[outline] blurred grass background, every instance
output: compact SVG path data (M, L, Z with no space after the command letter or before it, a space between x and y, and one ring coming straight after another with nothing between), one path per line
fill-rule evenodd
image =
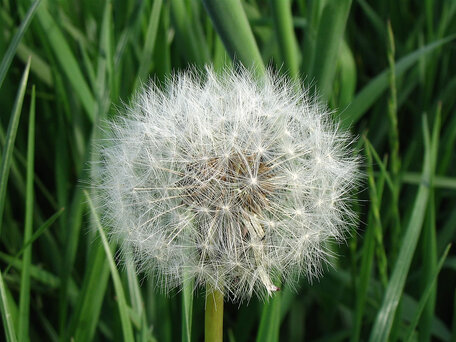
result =
M238 63L255 67L260 76L267 66L317 87L322 99L328 103L343 126L358 137L358 150L364 159L366 179L356 195L360 221L345 245L333 247L338 256L319 281L309 285L304 278L296 291L284 285L282 292L266 303L253 299L249 304L225 304L225 340L230 341L456 341L456 253L447 246L456 239L456 44L456 0L318 0L220 0L165 0L59 1L0 0L0 137L1 149L0 184L0 305L4 338L8 341L202 341L203 335L204 296L187 290L164 296L144 274L137 274L130 260L116 266L116 246L107 241L95 215L95 229L90 228L90 211L94 208L84 189L89 176L90 146L99 133L94 129L99 121L114 115L148 77L160 82L175 70L212 64L216 70Z

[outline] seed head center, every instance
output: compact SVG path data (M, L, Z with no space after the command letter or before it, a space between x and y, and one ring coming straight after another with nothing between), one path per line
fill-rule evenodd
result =
M191 207L206 208L215 213L219 210L227 212L261 214L269 205L269 198L274 189L273 182L274 173L272 168L262 155L256 154L225 153L221 156L204 158L188 164L186 170L185 175L181 183L185 191L184 201Z

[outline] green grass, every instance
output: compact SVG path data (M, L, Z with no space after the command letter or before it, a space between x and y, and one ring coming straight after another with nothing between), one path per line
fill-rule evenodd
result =
M456 341L456 254L448 245L456 240L456 96L456 1L446 0L433 1L297 0L232 0L222 1L196 0L16 1L0 0L0 156L0 308L2 316L1 340L22 341L201 341L204 334L204 293L198 289L192 297L193 281L187 281L182 291L164 295L153 279L137 271L137 267L128 256L119 262L116 244L107 240L108 227L102 227L93 212L96 206L86 194L90 177L89 164L98 157L90 153L93 141L102 138L103 126L149 77L160 82L176 70L213 64L215 70L239 64L254 68L260 78L268 67L302 80L306 86L314 87L333 110L343 129L349 129L357 140L365 174L353 204L360 219L343 245L333 247L339 257L320 280L310 284L303 278L294 290L287 284L267 303L255 299L241 305L225 303L224 336L227 341Z

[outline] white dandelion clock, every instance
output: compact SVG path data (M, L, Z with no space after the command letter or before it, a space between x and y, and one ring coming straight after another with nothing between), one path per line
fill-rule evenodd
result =
M99 175L96 186L101 194L99 201L106 224L111 227L110 234L122 242L124 251L129 250L145 271L156 276L162 286L169 289L181 286L186 278L194 278L196 285L210 286L234 301L249 299L253 293L264 295L279 290L275 282L291 283L304 274L310 279L319 275L328 254L327 245L331 239L341 241L354 218L349 206L349 194L358 179L358 160L352 154L350 137L338 130L324 107L284 78L269 73L260 81L247 71L216 73L209 69L203 75L196 72L180 73L168 81L162 89L152 85L143 89L128 108L126 114L109 123L109 138L102 142Z

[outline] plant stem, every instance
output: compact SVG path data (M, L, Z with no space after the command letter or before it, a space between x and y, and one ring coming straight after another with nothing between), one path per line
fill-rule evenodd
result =
M209 285L207 285L206 290L206 300L205 323L205 342L222 342L223 340L223 295L219 290L214 289Z

